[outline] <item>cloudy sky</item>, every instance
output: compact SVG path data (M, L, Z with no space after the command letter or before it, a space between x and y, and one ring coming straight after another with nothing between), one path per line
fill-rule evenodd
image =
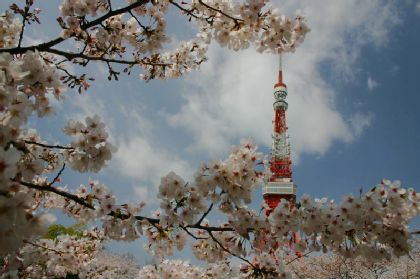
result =
M289 90L287 116L293 156L293 178L298 186L298 194L308 193L313 196L339 199L346 193L358 194L360 188L367 190L384 178L401 180L404 186L420 189L420 113L418 109L420 102L419 78L420 50L420 1L296 0L273 2L284 13L291 16L299 9L305 14L311 30L306 40L296 52L283 57L284 78ZM69 118L97 114L107 121L113 144L119 147L110 166L100 173L81 176L69 172L62 178L70 185L85 183L91 178L102 180L124 201L147 201L150 209L156 206L156 190L161 176L172 170L190 178L200 162L225 157L232 145L237 145L242 137L253 137L263 152L268 153L271 144L273 88L277 72L277 56L257 54L253 49L236 53L212 44L209 53L209 60L199 71L191 73L179 80L143 82L133 76L121 78L121 82L107 82L104 65L98 64L89 71L97 80L87 93L81 95L68 90L66 100L57 106L56 118L32 122L49 139L67 141L60 130ZM174 34L174 42L193 36L193 31L183 17L172 16L167 28ZM25 41L30 42L55 37L58 30L48 23L42 30L34 29ZM44 22L56 17L58 7L40 2L43 10ZM256 192L254 205L258 207L262 198L260 192ZM1 1L0 8L4 9L8 3Z

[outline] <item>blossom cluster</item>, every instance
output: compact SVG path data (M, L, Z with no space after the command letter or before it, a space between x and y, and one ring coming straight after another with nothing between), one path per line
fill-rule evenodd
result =
M161 225L169 225L174 226L186 224L191 224L197 221L197 216L207 209L205 202L195 186L187 183L179 176L172 172L169 173L169 174L162 178L160 183L158 197L162 200L160 206L163 211L160 220Z
M20 20L12 15L9 11L6 12L0 15L0 48L9 48L14 46L17 44L19 37L19 32L20 32L22 28L22 24Z
M67 187L55 187L61 191L74 194L75 198L79 199L78 201L71 199L52 193L46 193L39 202L47 209L51 209L55 208L60 209L71 217L75 218L84 223L88 223L93 221L98 218L104 218L104 228L109 238L110 231L111 229L115 230L119 227L115 224L113 224L114 227L107 223L108 220L112 221L116 218L109 215L115 214L119 214L124 217L123 220L115 220L117 222L127 222L132 217L139 213L144 206L144 202L136 206L131 204L117 205L116 202L116 198L110 190L103 184L97 181L90 181L88 188L82 184L74 191L67 190ZM83 205L79 202L83 200ZM111 219L106 218L111 217Z
M164 260L155 265L147 265L141 268L139 274L138 279L170 278L177 279L187 279L191 278L198 279L202 279L219 278L224 279L235 278L239 278L239 270L232 268L227 262L223 261L216 264L211 264L206 268L191 265L189 262L178 260Z
M41 54L36 51L28 51L23 56L15 57L6 53L0 53L0 180L0 218L2 222L1 233L1 256L21 246L24 240L42 234L43 230L53 219L50 214L42 211L36 211L43 196L32 190L32 185L50 187L56 180L49 182L46 176L57 170L67 162L75 169L97 171L109 160L114 149L107 141L108 136L104 129L104 125L98 117L86 119L86 125L77 122L71 127L79 129L70 133L70 126L66 129L67 133L76 139L71 146L52 146L42 140L35 130L25 128L30 117L34 115L41 117L51 114L53 108L49 101L52 97L60 100L64 89L59 72L55 65L49 62L50 56Z
M83 232L81 236L74 236L62 234L53 239L45 238L40 239L34 242L26 241L26 245L19 250L19 257L7 257L7 267L8 271L3 274L4 278L10 277L19 278L49 278L66 277L67 274L78 272L79 278L91 278L84 276L85 264L95 258L97 252L104 238L104 233L97 229L91 229Z
M74 170L81 172L97 172L104 167L106 162L110 160L112 156L112 152L115 152L115 147L107 141L108 135L105 129L105 125L96 114L94 117L86 117L85 124L78 121L70 121L63 131L68 135L74 138L74 140L71 145L74 148L66 151L65 154L66 159Z
M259 172L255 169L255 165L262 159L262 154L256 151L256 145L251 141L247 140L243 140L239 147L233 149L227 159L223 161L215 161L210 164L203 164L195 175L195 183L200 192L205 197L209 197L214 203L219 202L219 209L223 212L232 212L235 207L240 207L245 203L247 204L251 202L252 193L256 188L261 177Z
M257 254L253 261L252 265L243 266L242 270L244 274L242 275L246 278L260 277L270 279L280 278L285 279L291 279L292 275L288 270L287 272L285 264L283 261L283 255L278 251L273 255L272 253L264 252Z
M45 172L52 171L56 163L56 157L48 150L28 143L39 139L35 131L22 129L29 117L34 113L41 117L51 112L47 95L51 92L56 95L60 90L61 84L53 66L45 62L37 52L28 52L25 56L16 58L9 54L5 53L0 54L0 194L0 219L2 223L0 230L2 236L0 254L4 255L15 250L22 245L24 239L29 239L34 235L42 234L43 228L55 219L50 214L41 212L34 214L36 207L34 191L21 187L20 182L30 183Z
M78 278L97 279L112 279L116 278L123 279L134 279L139 278L140 268L136 262L134 258L127 255L122 256L110 253L102 250L97 252L94 258L87 263L83 265L78 273Z
M174 247L180 252L184 247L187 240L187 236L185 232L178 229L168 228L164 228L157 226L149 226L143 225L143 232L147 239L147 244L144 245L145 250L150 252L150 254L159 258L164 258L164 257L173 255Z
M220 44L234 50L238 50L248 48L251 42L255 44L257 51L278 53L286 51L293 51L303 40L309 29L305 23L303 16L299 15L293 20L280 14L278 10L268 6L267 1L259 0L248 0L243 2L227 1L220 0L216 1L198 1L192 1L191 9L198 11L202 18L208 20L201 20L201 24L205 25L209 25L213 28L212 37Z
M108 2L105 0L64 0L61 5L60 7L60 11L63 16L71 16L78 17L90 15L91 16L96 16L97 12L97 10L105 4Z
M315 279L334 278L373 278L378 277L382 279L392 279L404 277L409 278L416 278L420 273L420 239L415 236L412 243L413 247L409 255L398 258L386 259L379 261L371 261L370 258L347 258L340 255L332 254L314 254L307 257L292 261L294 258L289 259L290 263L287 268L294 274L296 278L311 278Z
M206 238L204 239L199 239L193 244L192 248L194 256L198 259L205 261L209 263L215 263L220 262L232 256L231 254L226 253L214 239L210 238ZM231 245L235 242L230 241L230 237L226 235L226 237L214 236L216 240L220 242L223 245L229 245L229 248L235 247L236 248L240 248L241 252L243 252L241 245L237 245L239 243L235 243L236 245ZM200 235L206 235L203 231ZM232 236L232 233L229 234ZM222 242L219 241L222 240ZM234 249L237 250L239 249Z
M292 232L302 232L305 240L298 244L297 248L303 250L307 249L326 252L330 250L348 257L367 256L379 260L390 257L391 255L400 256L407 254L410 248L408 242L410 235L408 228L409 221L420 213L420 198L414 189L400 188L400 181L383 180L381 184L377 185L368 192L360 197L349 195L345 197L341 204L337 204L332 201L328 202L325 198L312 200L307 194L303 196L298 207L291 208L289 202L283 200L270 216L271 230L271 235L278 243L286 243L290 240Z
M144 70L140 77L145 80L156 79L177 78L190 71L198 68L201 63L207 60L206 54L212 37L220 44L234 50L247 49L252 42L256 47L257 51L277 53L295 50L302 41L309 30L302 15L298 15L293 19L281 15L278 10L271 7L264 0L249 0L242 2L220 0L204 1L197 0L190 3L171 1L157 1L135 6L128 17L122 13L106 18L101 24L89 29L85 20L87 16L96 17L98 12L102 13L113 10L108 1L78 0L65 0L60 7L60 11L62 18L62 37L66 39L72 37L84 44L84 55L88 57L102 57L112 59L116 57L125 57L127 47L134 48L131 65L137 64ZM171 5L182 12L186 16L194 20L198 26L198 32L196 38L180 43L179 47L171 51L163 52L165 44L169 42L170 38L166 33L166 15ZM128 5L135 5L137 1L129 0Z
M26 192L18 191L20 192L13 193L6 195L0 195L0 246L0 258L1 258L13 253L23 246L25 240L41 235L45 232L47 226L55 221L55 217L51 213L46 213L34 215L33 210L34 199L30 193L32 191Z

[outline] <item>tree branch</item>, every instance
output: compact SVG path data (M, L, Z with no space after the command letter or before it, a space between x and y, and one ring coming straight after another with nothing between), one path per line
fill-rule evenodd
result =
M186 227L182 226L180 226L186 233L196 240L202 239L204 240L209 238L203 237L199 237L190 232Z
M205 3L201 0L199 0L199 3L205 7L210 10L212 10L221 14L230 19L234 21L236 27L237 26L240 24L238 23L243 21L244 20L236 18L228 14L227 14L221 10L220 10L209 5Z
M40 146L45 148L56 149L61 149L74 150L75 148L70 146L52 145L45 144L33 141L25 140L23 141L27 144L30 144Z
M55 177L54 178L47 186L50 187L56 182L61 175L65 168L66 164L64 163L62 167Z
M219 232L229 232L227 231L233 232L234 230L233 228L229 227L211 227L200 225L189 225L185 227L188 228L190 228L204 230L208 232L218 231Z
M206 217L212 209L213 207L213 203L211 203L210 207L208 209L197 222L196 225L201 225L202 222Z
M106 58L102 56L90 56L82 53L78 53L68 52L56 49L51 48L45 51L47 52L62 56L70 60L79 58L94 61L101 61L107 63L113 63L129 65L135 65L139 64L155 66L170 66L173 64L165 63L160 63L146 62L144 58L140 60L124 60L120 59Z
M194 14L193 13L194 9L190 9L190 10L183 7L179 4L178 3L171 0L169 0L170 3L175 6L179 9L192 17L197 18L198 18L198 16Z
M42 191L51 192L57 194L70 200L72 200L79 204L91 209L96 209L92 205L85 200L77 196L67 192L59 189L55 187L51 187L47 185L39 185L27 182L21 181L15 181L29 188L38 190Z
M32 242L27 240L23 240L24 243L29 244L36 247L44 249L50 251L54 252L60 255L64 254L62 253L64 252L47 247Z
M210 236L222 249L223 250L229 254L247 263L254 268L256 267L250 262L250 261L245 258L241 256L237 255L229 250L225 247L223 245L212 233L210 230L209 232L208 232Z
M36 45L25 47L6 48L0 49L0 53L7 52L11 54L22 54L28 51L33 51L37 50L41 52L47 51L52 47L59 44L67 39L60 36L50 41ZM89 28L97 25L111 17L121 14L125 13L133 9L143 5L149 2L151 0L139 0L132 4L122 8L114 10L110 10L109 12L102 16L94 20L81 25L80 27L83 31Z
M28 2L27 0L25 7L24 6L24 11L22 15L23 19L22 23L22 27L19 36L18 47L20 47L23 39L24 29L25 31L25 26L27 19L28 12L29 10Z
M311 253L312 253L312 251L308 251L308 252L300 256L297 256L293 259L286 263L286 265L288 265L297 260L301 258L305 257Z
M131 10L130 9L129 13L136 21L143 30L147 32L151 32L150 31L149 29L150 29L147 25L147 27L142 24L139 19L135 16Z
M84 199L79 197L78 196L57 188L48 186L48 184L44 185L39 185L32 183L21 181L14 181L20 184L29 188L34 189L41 191L51 192L73 201L77 203L90 209L95 210L95 207ZM203 230L207 231L209 233L216 231L220 232L233 231L235 230L233 228L225 227L210 227L199 225L190 225L181 227L187 229L187 228ZM130 218L132 215L117 212L113 211L107 215L124 220ZM142 216L136 215L138 216L134 216L135 219L141 221L146 220L152 224L158 224L160 220L159 219Z

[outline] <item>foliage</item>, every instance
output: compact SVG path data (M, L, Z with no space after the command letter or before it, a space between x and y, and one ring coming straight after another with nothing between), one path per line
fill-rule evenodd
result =
M58 236L63 234L78 237L82 237L83 235L83 229L85 225L80 223L79 223L69 227L59 224L53 224L49 226L46 233L43 237L43 238L48 239L53 239L51 240L57 239Z

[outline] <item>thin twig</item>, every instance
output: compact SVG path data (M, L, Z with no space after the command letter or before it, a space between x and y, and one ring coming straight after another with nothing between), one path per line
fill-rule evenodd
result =
M240 259L245 262L252 266L254 269L255 267L250 261L245 258L241 256L237 255L229 250L225 247L223 245L212 233L210 230L209 232L208 232L210 236L213 240L214 241L226 252L231 255L239 259Z
M44 185L39 185L32 183L21 181L14 181L20 184L29 188L34 189L41 191L51 192L73 201L90 209L94 210L96 208L84 199L79 197L78 196L59 189L55 187L47 187L48 184ZM234 231L234 229L229 227L212 227L200 225L189 225L184 228L189 228L203 230L209 232L209 233L217 231L219 232ZM141 221L145 220L152 224L158 224L160 220L159 219L142 216L132 216L137 220ZM131 215L117 212L112 212L107 215L124 220L132 217Z
M27 0L24 9L24 14L22 14L23 19L22 26L19 36L18 47L20 47L23 39L23 36L27 19L27 17L30 5L29 4Z
M73 150L76 148L69 146L54 145L50 145L37 142L33 141L25 140L23 141L27 144L30 144L39 146L52 149L62 149Z
M51 251L56 253L60 255L64 254L62 253L64 252L47 247L32 242L27 240L23 240L24 243L29 244L36 247Z
M182 226L180 226L185 232L193 238L197 240L203 239L204 240L209 238L206 237L199 237L190 232L186 227Z
M169 0L170 3L178 8L184 12L192 17L197 18L198 18L198 16L194 14L193 13L194 9L190 9L190 10L183 7L179 4L178 3L171 0Z
M65 168L66 164L64 163L62 167L55 177L54 178L47 186L50 187L56 182L61 175Z
M244 20L236 18L220 10L209 5L205 3L201 0L199 0L199 3L209 9L219 13L230 19L234 21L236 27L237 26L240 24L238 23L243 21Z
M301 258L305 257L311 253L312 253L312 251L308 251L308 252L300 256L298 256L286 263L286 265L287 265Z
M42 191L51 192L57 194L75 202L88 208L93 210L96 208L84 199L72 194L54 187L49 187L46 185L39 185L27 182L21 181L15 181L22 185L27 186L26 187ZM197 226L191 225L193 226L187 226L184 228L191 228L204 230L210 233L214 231L233 231L233 228L212 227L200 226L202 225ZM143 216L134 216L135 219L140 221L145 220L152 224L159 223L160 219L151 218ZM127 219L131 217L131 215L116 212L112 212L107 215L121 219Z
M134 14L130 9L129 13L136 21L143 30L147 32L150 32L149 28L150 30L150 28L143 25L140 21Z
M95 61L101 61L107 63L113 63L131 65L135 65L139 64L155 66L170 66L173 64L165 63L156 63L143 61L146 59L138 60L124 60L118 59L106 58L103 56L89 56L82 53L78 53L68 52L56 49L49 48L48 52L62 56L67 58L68 60L77 59L77 58Z
M70 200L72 200L79 204L91 209L95 209L94 206L89 203L85 200L77 196L67 192L63 190L61 190L55 187L48 187L48 184L44 185L39 185L27 182L21 181L15 181L29 188L38 190L43 191L55 193Z
M218 231L219 232L233 232L234 230L233 228L229 227L212 227L208 226L198 225L194 224L196 225L190 225L186 226L186 228L190 228L204 230L208 232Z
M23 20L21 31L19 36L18 47L20 47L23 39L23 35L25 26L26 20Z
M197 225L201 225L202 222L206 217L212 209L213 208L213 204L212 202L208 209L202 216L198 221L196 224Z

